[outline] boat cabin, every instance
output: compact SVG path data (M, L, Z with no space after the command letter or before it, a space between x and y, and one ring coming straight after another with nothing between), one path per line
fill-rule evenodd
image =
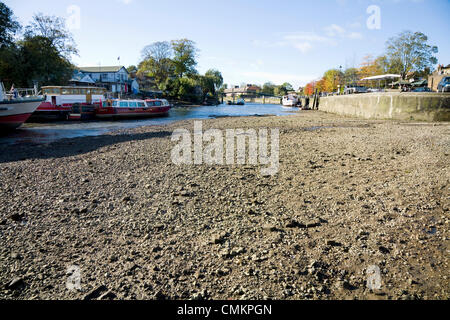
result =
M103 100L106 93L106 89L99 87L75 87L53 86L42 87L42 93L47 96L47 102L50 102L52 105L57 106L71 105L76 103L85 104L99 104Z

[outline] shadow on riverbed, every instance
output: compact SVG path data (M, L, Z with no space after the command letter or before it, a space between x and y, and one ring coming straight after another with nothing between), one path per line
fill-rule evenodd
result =
M107 146L132 141L138 141L171 136L173 132L165 131L154 132L130 134L112 135L105 135L90 137L86 137L66 139L46 144L31 144L9 145L0 145L0 163L4 163L34 159L51 159L75 156L88 153Z

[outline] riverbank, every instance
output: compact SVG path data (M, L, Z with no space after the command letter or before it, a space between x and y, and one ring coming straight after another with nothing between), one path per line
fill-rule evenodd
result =
M449 299L448 239L449 235L449 168L450 125L446 123L419 124L408 122L356 120L318 112L302 112L288 117L221 118L203 121L203 128L280 128L280 172L274 177L262 177L257 166L177 166L171 163L172 131L180 127L193 131L193 120L158 126L129 129L98 136L62 140L51 144L0 146L0 284L0 298L27 299L87 299L96 298L145 299ZM382 289L372 291L366 288L366 271L374 265L380 268ZM69 266L78 266L81 273L81 291L72 292L66 289Z

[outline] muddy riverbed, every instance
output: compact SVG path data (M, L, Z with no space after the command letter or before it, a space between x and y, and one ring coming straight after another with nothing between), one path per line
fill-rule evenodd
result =
M17 299L448 299L450 294L449 279L449 183L450 125L446 123L418 123L358 120L317 112L302 112L288 117L227 118L203 120L203 128L280 128L280 169L277 175L264 177L259 166L245 165L216 166L200 165L176 165L171 162L172 131L180 127L193 131L193 119L164 125L126 129L92 137L81 137L43 144L0 145L0 298ZM374 269L376 278L369 290L367 281L374 277Z

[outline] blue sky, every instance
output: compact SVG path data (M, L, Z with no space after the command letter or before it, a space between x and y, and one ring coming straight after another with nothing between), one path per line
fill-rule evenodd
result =
M12 9L20 22L26 26L36 12L64 17L73 22L72 31L79 50L79 57L74 57L73 62L79 66L117 65L119 56L123 65L128 66L139 62L141 49L152 42L184 38L194 40L200 50L198 70L203 73L210 68L220 69L227 84L253 83L262 84L269 81L279 84L288 81L297 87L320 77L326 70L332 68L358 66L365 55L370 54L375 56L383 53L386 40L404 30L421 31L430 37L430 43L439 46L438 63L450 64L449 18L450 8L449 0L231 0L157 0L42 0L38 1L20 0L5 0L6 4ZM375 11L367 12L370 6L378 6L381 19L380 29L368 28L367 21ZM80 11L79 25L76 18L77 7Z

